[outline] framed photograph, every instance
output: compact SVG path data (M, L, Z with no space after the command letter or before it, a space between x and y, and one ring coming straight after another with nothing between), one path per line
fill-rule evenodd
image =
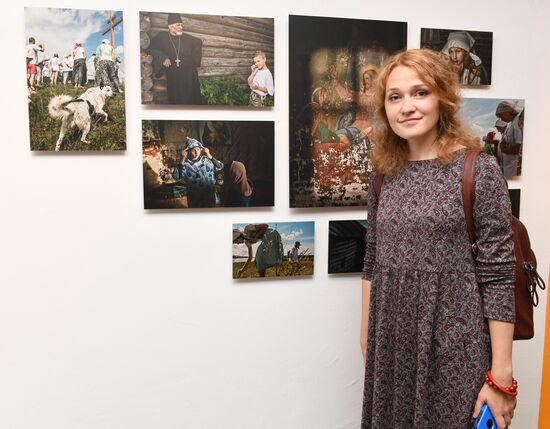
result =
M366 236L367 220L339 220L337 221L329 221L329 247L328 270L328 274L345 273L362 273L365 254L366 244Z
M147 120L142 122L144 205L145 209L218 208L225 207L272 207L274 203L274 123L267 121L193 121Z
M460 112L463 123L467 125L472 133L481 139L484 152L492 154L496 157L503 172L506 177L520 176L522 169L522 151L523 145L524 111L525 103L523 99L498 99L464 98L462 107Z
M369 159L371 148L371 138L374 125L373 84L381 66L391 54L406 48L407 23L401 22L379 21L290 15L289 20L289 72L290 126L289 133L290 207L365 206L370 174L373 168Z
M31 151L117 151L126 149L124 80L123 15L121 11L45 8L33 8L25 7L26 53L26 71Z
M272 223L249 223L233 224L232 236L233 250L233 279L239 279L265 277L283 277L312 276L314 272L314 222L284 222Z
M267 107L274 106L274 19L268 18L186 14L178 12L140 12L140 38L141 52L142 104L213 105Z
M468 86L491 85L492 59L493 33L484 31L458 30L426 28L421 28L421 47L431 49L436 51L451 64L456 72L461 85Z
M509 189L509 193L511 202L512 213L515 217L519 219L520 217L520 204L521 190L519 189Z

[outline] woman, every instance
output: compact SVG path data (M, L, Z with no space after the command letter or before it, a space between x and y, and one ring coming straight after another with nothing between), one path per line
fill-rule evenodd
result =
M51 80L50 85L55 86L58 84L59 74L62 68L61 61L57 53L54 53L54 55L50 62L51 74Z
M520 159L523 140L523 109L514 102L509 100L503 100L498 105L495 114L500 120L506 123L499 146L502 162L503 173L506 177L513 176L521 175L521 161Z
M238 161L233 161L229 164L224 166L224 182L222 188L222 201L225 207L250 207L252 202L253 188L252 182L248 179L245 165Z
M461 84L466 85L488 85L488 80L487 73L483 65L480 57L473 52L474 46L476 43L475 39L466 31L454 31L449 33L447 42L442 49L443 54L447 55Z
M380 73L375 92L376 110L381 122L372 159L378 172L384 175L381 193L378 198L373 185L369 188L367 243L362 286L363 292L361 343L366 365L362 428L469 428L483 403L487 403L495 417L499 429L509 425L515 408L515 397L491 387L483 381L487 371L504 389L512 385L512 342L514 326L514 262L510 206L506 185L493 156L481 154L475 167L476 185L474 212L478 253L474 259L467 235L461 193L461 178L465 149L480 148L479 142L465 132L458 119L460 100L458 93L459 85L450 66L435 53L428 50L414 50L394 55Z
M105 86L110 86L113 91L118 92L122 92L122 91L118 83L118 79L116 75L116 68L115 61L116 55L113 47L108 39L103 39L97 48L96 53L97 62L96 75L96 86L102 87Z
M85 47L82 46L81 42L76 41L73 50L74 65L73 70L73 81L75 88L84 87L86 80L86 61L87 53Z

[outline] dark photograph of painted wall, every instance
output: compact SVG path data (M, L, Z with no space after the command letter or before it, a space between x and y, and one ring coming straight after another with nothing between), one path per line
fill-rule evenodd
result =
M289 20L289 76L290 126L289 133L290 207L365 206L370 173L373 168L369 159L374 122L373 113L373 83L384 61L393 53L406 48L407 23L396 22L301 16L290 15Z
M451 64L456 72L461 84L466 86L491 85L492 59L493 32L425 28L421 28L421 47L431 49L436 51Z
M463 98L460 113L463 123L468 125L469 131L481 140L483 151L496 157L504 175L507 177L520 176L522 171L522 157L525 103L523 99L467 98Z
M366 244L365 240L367 223L367 220L344 220L340 221L329 221L329 247L328 270L328 274L343 273L358 273L362 271Z
M142 122L144 197L144 209L172 209L238 207L272 207L274 203L274 123L267 121L179 121L147 120Z
M143 104L214 105L265 107L274 105L274 19L265 18L187 14L179 13L140 12L141 80Z
M520 215L520 196L521 190L519 189L509 189L509 193L511 202L512 215L519 219Z

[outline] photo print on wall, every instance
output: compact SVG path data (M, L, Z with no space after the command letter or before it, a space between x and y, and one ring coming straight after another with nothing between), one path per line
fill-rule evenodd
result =
M366 236L367 220L339 220L337 221L329 221L329 246L328 269L328 274L343 273L362 273L365 254L366 244Z
M370 174L373 168L369 158L374 121L373 83L383 62L393 53L406 48L407 24L402 22L393 22L290 15L289 20L289 78L290 126L289 133L290 207L365 206Z
M140 25L142 104L217 105L264 107L274 105L274 19L264 18L185 14L181 13L140 12Z
M421 47L431 49L436 51L451 64L456 72L461 85L468 86L491 85L492 59L493 32L425 28L421 28Z
M188 121L144 120L142 126L144 197L144 209L212 208L229 207L272 207L274 203L274 123L269 121Z
M520 217L520 202L521 190L519 189L509 189L509 193L511 202L512 215L519 219Z
M232 238L233 248L233 279L255 278L262 277L281 277L312 276L314 271L314 222L271 222L260 224L233 224Z
M27 86L30 140L31 151L117 151L126 149L124 78L125 65L123 43L123 16L121 11L107 11L76 9L36 8L25 7L25 13Z
M524 118L524 99L498 99L464 98L460 113L463 123L468 125L470 132L481 139L484 152L494 155L497 159L503 173L506 177L521 176Z

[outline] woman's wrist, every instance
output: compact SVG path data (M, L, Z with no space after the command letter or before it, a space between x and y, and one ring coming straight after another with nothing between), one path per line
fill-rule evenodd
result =
M518 384L517 380L512 377L510 378L510 382L506 381L503 383L496 378L490 369L485 375L485 380L486 384L492 388L510 396L517 396Z
M502 366L493 366L491 369L491 373L493 377L499 384L503 385L508 386L512 383L513 375L512 365L504 365Z

